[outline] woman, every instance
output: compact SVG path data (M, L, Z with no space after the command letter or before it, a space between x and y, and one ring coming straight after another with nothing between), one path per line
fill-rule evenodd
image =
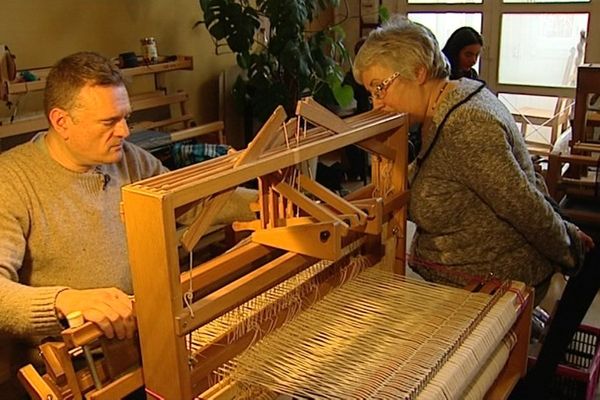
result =
M442 51L449 60L451 67L450 80L459 79L464 77L474 79L478 79L478 72L472 67L477 63L483 44L483 40L481 35L477 31L470 27L465 26L454 31L448 40Z
M372 94L374 107L391 111L408 113L411 123L421 123L422 147L412 166L409 217L418 226L411 248L411 267L427 280L459 286L465 284L474 277L494 276L522 281L535 288L536 303L541 300L553 273L558 269L575 272L582 264L585 249L593 247L593 240L572 224L563 220L545 197L542 183L537 179L523 139L510 113L482 82L466 79L450 81L445 59L433 34L423 26L403 18L395 18L370 34L355 60L353 72L357 81L362 83ZM589 304L579 304L584 313ZM594 272L600 268L587 268Z

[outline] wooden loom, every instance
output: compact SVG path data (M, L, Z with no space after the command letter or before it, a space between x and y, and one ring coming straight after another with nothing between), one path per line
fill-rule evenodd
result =
M45 344L42 350L48 373L42 378L29 366L21 371L21 379L33 398L117 399L144 385L149 398L179 399L206 398L229 398L227 383L214 384L213 371L251 345L258 331L275 328L285 322L285 309L273 314L270 320L230 340L231 335L224 334L212 343L192 352L188 342L189 334L321 260L341 262L350 256L345 249L349 243L360 243L356 248L372 257L380 258L386 249L395 255L394 272L404 274L405 261L407 185L407 116L391 115L376 111L341 120L310 99L298 103L297 118L287 122L283 109L277 109L249 146L243 151L133 184L123 189L123 206L136 299L135 303L142 363L140 368L135 344L104 340L98 328L89 323L63 331L64 343ZM236 186L257 178L259 185L258 220L234 225L238 230L252 230L252 240L187 271L180 272L178 252L180 246L189 251L193 249ZM306 176L296 174L291 167L310 159L351 144L358 144L372 153L372 184L342 199ZM526 306L514 326L518 340L506 366L489 393L489 398L504 398L525 370L531 306L530 295L526 293ZM105 356L94 361L94 368L75 369L70 359L73 349L89 346L100 342ZM176 219L200 201L203 210L178 242ZM321 297L331 289L334 279L324 279L317 293L303 293L308 297ZM306 120L317 127L302 132L300 120Z

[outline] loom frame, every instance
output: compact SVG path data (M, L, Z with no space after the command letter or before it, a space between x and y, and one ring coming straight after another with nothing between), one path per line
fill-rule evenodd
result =
M392 180L399 185L401 194L406 191L407 141L407 115L386 115L363 127L353 129L349 125L309 100L298 106L308 110L309 120L319 125L335 129L338 133L289 149L271 151L272 145L277 139L275 135L284 119L281 110L277 110L253 141L235 162L233 169L228 168L172 190L150 189L151 185L161 184L165 178L176 180L190 169L175 171L166 176L159 176L123 188L123 207L136 300L136 311L141 348L145 384L150 391L168 399L190 399L208 388L201 375L188 367L188 354L184 335L231 308L242 299L232 299L226 288L219 298L204 301L195 314L207 314L207 318L191 318L181 302L186 281L179 272L175 226L177 209L207 196L226 192L251 179L265 176L312 158L357 142L382 150L375 158L373 168L373 183L381 179L378 170L382 157L393 158ZM246 278L245 287L257 285L267 289L312 261L305 256L287 253L289 259L279 265L275 275L256 279ZM393 211L395 223L388 226L389 231L384 236L394 235L398 237L399 272L403 274L406 212L405 206ZM263 184L260 190L261 220L266 220L269 212L269 189ZM255 291L246 291L245 299L255 295Z
M394 272L405 274L406 211L409 195L407 188L407 141L408 119L406 115L365 114L343 121L309 99L299 103L297 114L317 126L308 131L306 143L289 149L285 148L286 136L296 122L294 118L287 122L282 109L277 109L247 149L225 157L145 180L123 188L123 214L127 235L136 301L135 306L143 365L116 377L102 389L94 390L89 373L76 375L68 365L67 350L100 340L105 350L114 344L102 337L100 330L91 323L63 332L64 345L48 349L49 359L61 359L47 365L50 372L63 383L66 370L67 390L57 387L30 369L23 372L30 386L29 391L45 397L49 392L75 394L73 398L103 399L118 398L143 385L148 389L149 398L191 399L197 396L208 399L232 398L227 384L210 385L209 377L213 369L232 358L251 344L247 336L228 346L212 345L203 350L204 361L190 368L185 338L186 334L322 258L337 258L340 254L328 252L307 234L307 247L291 243L278 249L272 247L283 237L292 243L299 229L317 234L325 228L337 240L334 248L350 238L364 237L367 252L378 255L389 238L395 254ZM311 181L304 179L303 186L326 201L327 207L305 204L311 215L297 218L286 218L277 205L284 193L295 202L303 202L298 194L282 186L278 174L291 165L355 143L372 153L372 184L355 191L343 199L331 194ZM211 219L229 197L234 187L259 176L258 220L233 226L253 231L254 241L194 267L192 272L179 272L179 247L191 250L208 228ZM522 312L514 326L519 339L506 366L487 396L490 400L506 398L516 382L525 373L532 301L528 290ZM177 234L176 219L199 200L212 196L204 205L203 212L183 236ZM195 292L203 294L190 305L195 317L182 305L183 292L191 284ZM276 257L261 268L260 272L245 270L244 265L275 253ZM385 187L386 178L397 184L393 191ZM101 372L110 370L104 365L115 360L102 361ZM128 360L135 364L135 356Z

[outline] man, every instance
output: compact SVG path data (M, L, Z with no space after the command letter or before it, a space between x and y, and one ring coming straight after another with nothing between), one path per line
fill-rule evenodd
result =
M124 230L119 213L122 186L166 171L159 161L148 153L125 141L129 133L126 119L132 110L122 74L109 60L95 53L81 52L64 58L53 67L47 78L44 105L50 128L27 143L10 150L0 156L0 338L18 339L29 349L33 349L41 337L58 334L64 327L64 317L74 311L81 311L86 320L96 323L108 337L126 338L133 336L135 325L131 303L126 293L133 293ZM11 383L0 384L1 395L17 391L14 376ZM13 373L26 359L13 360ZM13 345L12 354L23 354Z

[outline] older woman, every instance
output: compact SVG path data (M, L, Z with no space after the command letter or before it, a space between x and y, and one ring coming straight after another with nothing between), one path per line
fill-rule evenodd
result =
M467 26L459 28L452 33L442 51L449 60L451 68L450 79L458 79L464 77L474 79L478 79L478 72L472 67L477 63L483 44L483 38L476 30Z
M412 124L421 124L422 146L419 154L412 166L409 217L418 226L411 248L411 267L427 280L454 285L463 285L474 277L496 276L500 278L520 280L536 288L536 302L540 300L553 273L558 269L576 272L582 264L585 249L593 248L593 240L574 225L563 220L545 196L543 183L538 180L524 142L510 113L482 82L468 79L450 81L448 68L434 36L426 27L403 18L394 18L382 27L372 32L356 57L353 72L357 81L362 83L371 93L374 107L391 111L408 113ZM578 304L584 313L589 304Z

